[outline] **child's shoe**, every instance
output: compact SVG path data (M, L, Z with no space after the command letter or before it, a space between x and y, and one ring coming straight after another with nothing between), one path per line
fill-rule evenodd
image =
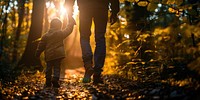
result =
M44 86L45 89L50 89L52 86L51 79L46 79L46 82Z
M54 88L60 88L59 79L60 78L54 78L52 82Z

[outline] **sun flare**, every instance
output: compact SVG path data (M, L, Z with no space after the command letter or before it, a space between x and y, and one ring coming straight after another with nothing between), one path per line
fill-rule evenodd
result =
M61 8L59 9L61 16L65 15L67 11L67 10L63 5L59 7Z
M64 6L64 0L59 0L55 2L51 1L46 2L46 6L49 20L50 20L55 17L59 17L62 21L63 20L66 18L68 9L66 8L68 7ZM76 1L75 2L73 8L74 9L73 16L76 20L76 18L79 12L78 7Z

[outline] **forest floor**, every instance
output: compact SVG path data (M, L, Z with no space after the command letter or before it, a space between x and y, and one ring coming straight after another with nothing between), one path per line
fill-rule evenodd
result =
M191 78L188 78L183 80L179 80L171 79L162 80L156 79L158 80L140 81L136 81L125 79L117 75L103 75L104 84L93 85L92 83L82 83L81 80L84 74L77 71L68 71L66 78L60 80L61 88L57 90L58 89L45 89L43 88L45 81L44 74L40 71L33 73L25 73L20 75L15 81L11 82L4 83L0 82L0 100L38 100L95 100L200 100L200 86L199 82Z

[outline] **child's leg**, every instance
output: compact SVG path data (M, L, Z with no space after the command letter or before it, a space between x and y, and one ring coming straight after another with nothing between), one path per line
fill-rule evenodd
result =
M56 59L58 60L54 60L54 67L53 71L54 69L54 74L52 84L53 82L53 87L58 88L60 87L59 82L60 75L60 71L61 67L60 69L61 61L63 59Z
M45 74L46 81L45 85L46 83L46 87L51 87L53 85L51 84L52 78L52 71L53 63L54 62L51 61L47 62L46 73L45 71L46 76Z

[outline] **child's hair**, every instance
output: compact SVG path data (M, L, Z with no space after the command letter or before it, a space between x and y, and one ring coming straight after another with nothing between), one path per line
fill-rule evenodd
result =
M53 18L50 23L50 29L61 29L62 27L62 22L59 18L55 17L57 18Z

